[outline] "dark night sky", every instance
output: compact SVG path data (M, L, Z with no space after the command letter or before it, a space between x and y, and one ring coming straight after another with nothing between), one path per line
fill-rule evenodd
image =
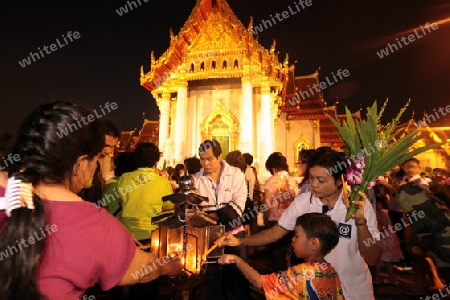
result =
M14 133L24 116L39 103L57 99L80 101L95 108L109 101L118 102L118 109L110 115L125 131L140 126L143 110L150 119L158 118L158 110L152 97L139 83L139 67L144 64L145 72L149 70L150 53L153 49L157 59L169 45L169 27L177 34L195 5L196 0L181 0L150 2L141 1L142 5L120 17L115 10L127 3L123 0L93 1L86 3L78 1L27 1L7 1L0 9L0 98L2 102L0 132L7 131ZM450 60L450 23L441 24L438 29L382 59L375 53L405 34L400 33L422 25L450 17L450 2L442 0L432 1L391 0L371 1L348 0L340 1L324 1L312 0L313 5L258 34L260 43L268 49L276 38L280 61L289 52L290 64L297 60L296 75L311 73L320 65L322 78L339 69L349 69L351 76L339 86L335 86L323 91L329 104L339 97L341 111L344 104L355 110L362 102L363 108L375 99L390 98L388 116L392 116L409 98L413 100L407 114L409 118L413 109L420 115L450 104L449 90ZM261 0L227 0L236 14L247 27L251 14L256 25L273 14L282 12L297 1L268 1L263 5ZM39 47L48 46L69 31L78 31L82 37L23 68L17 63Z

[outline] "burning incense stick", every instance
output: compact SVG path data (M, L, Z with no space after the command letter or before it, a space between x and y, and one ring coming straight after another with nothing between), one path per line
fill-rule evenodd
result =
M202 259L203 261L207 259L206 258L214 249L218 247L221 242L227 237L231 234L229 233L227 233L214 242L214 245L209 248L202 256Z
M133 236L133 237L134 242L139 246L137 247L141 250L144 250L149 248L149 246L146 246L144 245L138 240Z

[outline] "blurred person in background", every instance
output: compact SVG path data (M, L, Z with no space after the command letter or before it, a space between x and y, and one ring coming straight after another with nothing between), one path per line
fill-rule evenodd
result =
M100 129L102 133L104 142L94 175L91 180L86 183L86 185L79 195L85 200L91 202L96 203L101 200L107 179L108 180L114 176L112 169L112 157L115 147L117 146L120 132L116 124L112 120L105 118L99 119Z
M193 175L199 172L202 167L200 161L200 159L194 156L192 157L186 158L184 161L185 167L186 165L186 170L188 175Z
M268 227L272 227L277 225L279 219L288 206L292 203L296 195L294 190L290 188L292 187L291 179L288 173L289 167L286 158L279 152L273 152L266 160L265 166L272 176L267 180L264 186L264 202L267 208L265 214ZM272 267L275 272L281 271L285 271L290 263L288 263L291 253L287 250L290 248L293 232L291 232L279 240L269 245L271 256L271 261Z
M136 164L134 154L134 152L121 152L115 157L114 161L115 171L114 169L115 176L108 180L106 183L102 199L102 204L112 215L121 220L122 213L122 209L120 201L120 195L117 189L117 185L122 174L136 170Z
M302 177L302 181L298 184L300 189L299 194L301 193L308 192L310 189L307 170L307 163L309 158L315 150L313 149L302 149L299 154L298 165L298 176Z

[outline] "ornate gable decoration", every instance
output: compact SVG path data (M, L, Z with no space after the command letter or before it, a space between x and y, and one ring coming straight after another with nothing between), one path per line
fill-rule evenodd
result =
M205 57L214 55L213 51L228 51L238 49L243 50L245 49L242 43L242 38L239 33L230 29L230 24L225 24L222 17L217 13L213 13L205 23L202 31L197 36L189 50L188 56L190 55L199 53Z
M229 134L231 140L237 140L239 129L239 121L219 100L215 107L211 112L201 124L200 127L201 131L202 139L210 139L213 133L214 125L219 122L223 122L228 128Z

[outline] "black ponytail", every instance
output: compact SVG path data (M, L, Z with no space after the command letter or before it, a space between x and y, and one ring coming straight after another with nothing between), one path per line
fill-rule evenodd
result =
M33 194L34 209L31 210L26 207L17 208L12 211L10 216L7 220L7 226L0 234L0 249L4 254L2 261L0 261L0 300L13 299L28 299L32 300L42 299L37 286L36 278L36 274L40 259L41 254L45 246L46 239L36 239L34 243L28 243L28 238L33 237L43 229L46 224L46 219L41 199L35 194ZM31 178L25 173L20 173L15 176L16 179L20 179L24 182L32 183ZM22 241L25 240L25 245Z

